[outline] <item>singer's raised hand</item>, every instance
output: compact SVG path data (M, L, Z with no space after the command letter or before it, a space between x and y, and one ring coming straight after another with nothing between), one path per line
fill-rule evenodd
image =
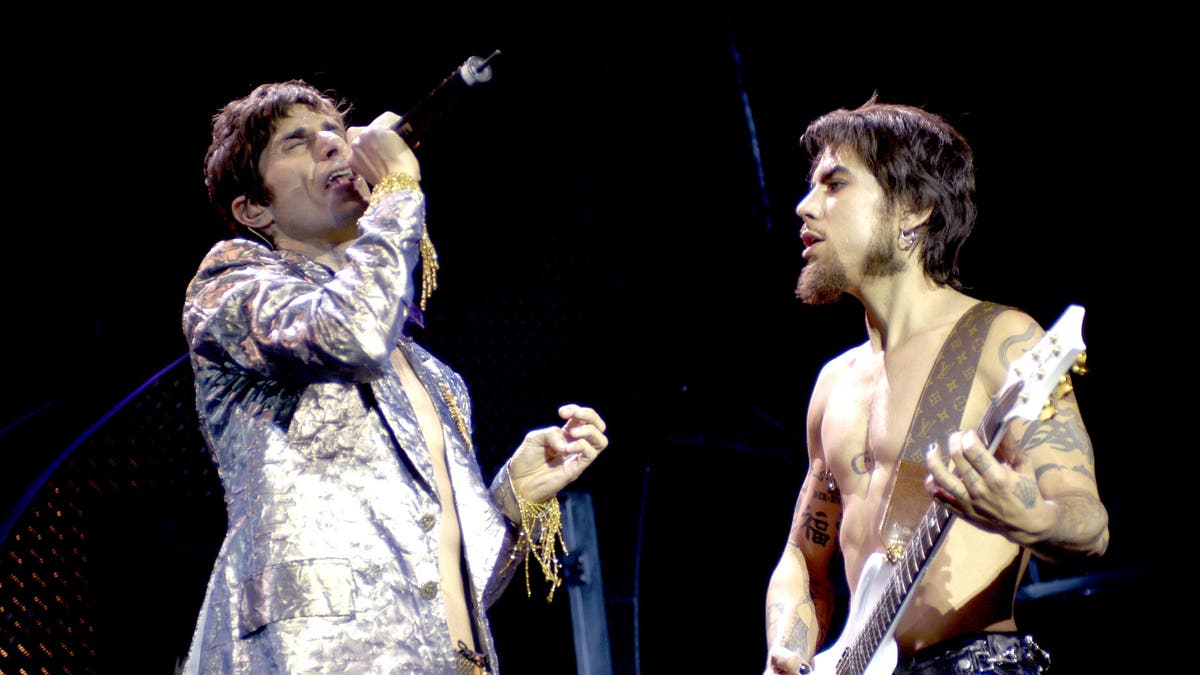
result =
M534 502L540 502L552 497L580 476L584 471L608 445L605 422L594 409L574 404L559 407L558 414L566 423L561 426L543 428L529 432L522 443L511 457L508 466L514 488L521 497Z
M347 137L351 150L349 162L352 169L372 186L389 174L400 172L408 174L419 181L421 177L419 163L413 151L393 127L400 120L399 116L391 112L384 112L365 127L352 127L347 130Z

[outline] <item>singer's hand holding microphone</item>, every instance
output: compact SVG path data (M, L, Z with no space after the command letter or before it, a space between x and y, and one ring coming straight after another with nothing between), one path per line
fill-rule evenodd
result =
M402 172L410 175L419 181L421 177L419 163L411 148L394 128L402 118L393 112L383 112L366 127L352 127L347 130L347 140L351 149L349 163L352 170L372 186L391 173Z
M382 113L366 127L352 127L347 130L347 140L351 148L350 167L372 187L390 173L403 172L420 181L420 167L412 149L420 144L424 134L470 90L492 79L491 62L501 53L498 49L486 58L470 57L402 116L389 112Z

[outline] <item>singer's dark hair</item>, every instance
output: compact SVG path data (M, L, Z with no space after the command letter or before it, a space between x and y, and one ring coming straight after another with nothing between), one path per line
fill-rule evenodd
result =
M333 116L343 122L350 109L349 104L317 89L303 80L295 80L260 85L244 97L229 102L212 118L212 140L205 157L205 178L209 199L221 217L235 234L243 230L230 211L233 200L243 194L255 204L268 205L274 198L265 186L258 166L259 158L266 147L278 120L286 116L291 105L304 105L321 114Z
M818 118L809 125L801 139L801 144L815 161L826 149L853 150L880 184L889 206L921 211L931 207L932 211L926 226L918 230L924 272L935 282L961 291L965 288L959 277L958 262L961 249L973 228L976 216L973 152L964 137L939 115L912 106L878 103L874 94L865 104L853 110L839 109Z

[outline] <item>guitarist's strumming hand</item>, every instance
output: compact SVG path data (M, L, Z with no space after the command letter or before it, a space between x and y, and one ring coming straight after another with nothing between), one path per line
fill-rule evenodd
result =
M950 434L946 456L942 455L937 444L932 444L926 455L927 464L930 474L926 479L926 488L934 498L941 501L957 515L999 534L1020 545L1029 545L1041 541L1054 524L1054 506L1046 501L1039 490L1033 467L1019 447L1013 452L1007 447L1009 443L1016 444L1011 433L1005 434L1005 440L999 454L1002 458L1017 458L1014 463L992 455L975 431L961 431Z
M763 675L805 675L812 672L812 668L801 655L783 646L776 646L771 648L768 658L768 668Z

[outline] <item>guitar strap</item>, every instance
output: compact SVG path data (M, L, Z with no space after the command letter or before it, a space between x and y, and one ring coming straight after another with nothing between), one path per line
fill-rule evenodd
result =
M889 562L897 561L917 525L928 509L932 499L923 486L927 472L924 450L935 440L941 442L959 428L984 341L994 318L1008 307L983 300L967 310L949 334L931 369L915 411L892 479L879 532L886 548Z

